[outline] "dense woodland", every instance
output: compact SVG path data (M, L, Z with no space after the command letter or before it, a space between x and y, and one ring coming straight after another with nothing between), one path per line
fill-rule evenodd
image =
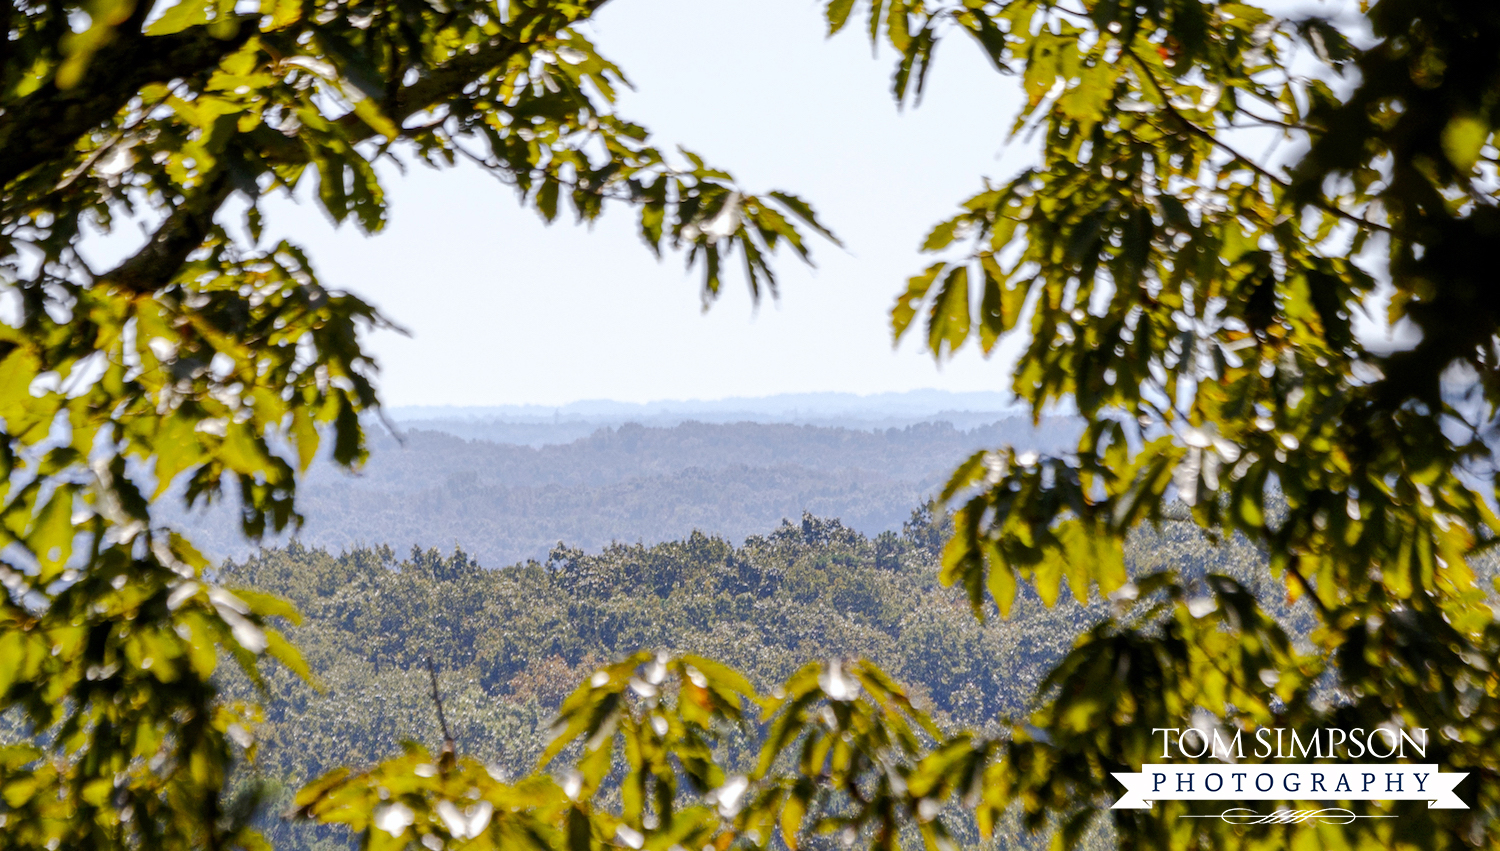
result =
M448 551L459 545L488 566L531 559L544 560L559 541L593 551L616 541L654 543L684 538L697 529L738 542L805 511L836 518L868 536L900 528L910 511L937 490L957 463L978 449L1008 444L1041 452L1064 450L1077 442L1079 421L1065 418L1046 419L1036 428L1028 418L1011 418L964 430L938 421L885 430L744 422L732 424L684 423L671 427L618 426L563 444L532 447L412 428L398 438L374 429L371 461L355 476L319 461L299 488L299 504L308 521L299 536L302 543L338 551L387 544L402 551L414 545ZM178 519L205 551L216 557L244 557L248 552L234 509L222 507Z
M305 618L292 632L322 688L304 686L285 670L273 674L254 767L242 773L242 783L263 782L269 794L264 820L279 849L345 848L348 839L333 829L280 821L296 785L336 765L369 763L397 752L404 738L436 747L441 741L425 660L430 653L438 665L444 706L458 745L514 777L534 768L556 706L598 664L643 647L702 653L737 667L768 689L811 659L839 656L873 659L899 678L944 724L996 729L997 720L1023 718L1043 675L1110 604L1096 598L1086 607L1067 597L1052 609L1024 595L1009 618L975 619L961 594L936 582L942 523L921 509L896 531L868 537L838 521L806 515L738 545L700 533L655 546L613 544L598 552L558 546L546 558L492 570L466 553L414 549L404 558L385 545L335 554L296 543L222 566L224 582L274 593L293 601ZM1161 531L1132 541L1129 564L1136 574L1173 566L1193 575L1214 569L1253 582L1260 557L1242 544L1213 547L1188 523L1166 523ZM1295 625L1302 612L1272 598L1279 615Z

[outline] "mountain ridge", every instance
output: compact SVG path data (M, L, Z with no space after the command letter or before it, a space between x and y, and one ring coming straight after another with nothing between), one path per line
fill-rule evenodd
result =
M354 476L321 462L314 465L299 488L299 506L308 521L297 535L304 544L339 549L375 542L447 549L459 544L490 568L544 557L559 540L594 551L615 542L652 544L702 532L735 541L806 513L839 517L868 536L899 528L914 506L933 496L954 466L976 450L1010 444L1029 450L1067 451L1079 435L1077 420L1053 417L1034 427L1029 419L1011 417L969 430L938 422L875 430L780 423L715 424L692 421L668 427L633 424L596 429L592 435L566 443L535 446L468 438L441 431L410 429L401 440L373 432L370 462ZM179 515L192 537L212 558L243 557L256 549L241 539L235 510L221 506Z

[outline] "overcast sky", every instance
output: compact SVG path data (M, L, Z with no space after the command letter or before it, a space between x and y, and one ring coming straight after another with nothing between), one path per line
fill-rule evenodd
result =
M889 95L890 52L876 59L858 30L827 41L819 4L811 0L614 0L590 26L590 33L637 85L622 101L621 113L648 126L661 146L683 143L735 175L750 192L781 187L811 200L847 246L815 245L816 270L805 270L788 254L779 258L782 299L753 308L739 275L730 276L727 294L705 315L700 308L697 276L685 274L679 256L657 262L637 239L629 209L620 206L590 230L562 221L550 227L517 205L511 191L471 167L438 172L418 166L402 178L389 171L390 223L382 234L367 239L351 226L334 231L314 204L268 204L268 233L284 233L310 248L324 284L353 291L373 301L413 335L376 334L372 345L381 362L383 395L388 405L559 404L581 399L637 401L831 391L866 393L914 389L999 390L1008 386L1003 356L988 362L969 352L940 369L909 342L893 352L886 313L906 278L928 263L916 250L926 230L980 186L981 175L1005 178L1030 159L1025 145L1005 147L1005 133L1020 102L1015 78L998 76L969 41L957 35L939 54L922 107L900 113Z

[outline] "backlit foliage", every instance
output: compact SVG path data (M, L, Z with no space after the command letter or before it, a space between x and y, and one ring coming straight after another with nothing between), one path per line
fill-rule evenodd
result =
M869 11L869 36L901 54L893 92L899 100L919 94L937 43L967 34L1002 72L1016 75L1027 95L1014 132L1039 142L1039 166L984 188L929 234L923 247L942 258L912 279L891 314L897 337L924 328L926 348L942 359L972 338L986 354L1011 333L1027 339L1011 386L1039 415L1050 402L1070 401L1089 422L1075 452L1052 458L1000 449L976 455L957 470L943 494L959 507L943 576L1005 609L1023 583L1054 600L1063 582L1082 600L1095 589L1117 601L1122 614L1084 639L1057 671L1032 722L1040 735L1019 730L1004 759L1022 780L1003 793L1035 816L1064 818L1063 842L1119 790L1108 772L1138 769L1150 728L1182 726L1201 709L1230 726L1371 727L1388 722L1432 730L1436 762L1471 775L1461 788L1470 811L1392 810L1401 817L1330 828L1236 830L1209 819L1180 820L1185 804L1110 814L1122 844L1131 847L1436 847L1493 842L1491 817L1500 800L1494 769L1500 628L1470 564L1500 533L1490 436L1500 400L1491 234L1498 221L1493 132L1500 95L1500 13L1486 4L1389 0L1310 7L1281 17L1250 4L1191 0L872 2L830 4L832 29L845 27L856 7ZM1171 573L1130 582L1120 555L1129 530L1160 518L1176 502L1212 535L1240 535L1265 553L1270 573L1313 601L1321 622L1308 649L1294 650L1236 585L1215 579L1195 590ZM1355 321L1388 282L1387 322L1412 332L1394 347Z
M4 846L190 848L262 845L245 823L255 800L227 801L222 786L231 761L245 754L250 710L225 705L211 679L219 656L233 656L253 677L262 654L304 671L298 655L265 621L286 611L274 600L218 588L194 548L152 514L153 500L238 501L242 531L251 538L297 525L296 479L322 450L343 467L357 467L367 454L359 416L378 405L362 333L389 323L367 303L321 283L311 260L294 244L264 240L261 198L305 186L331 218L374 234L386 220L379 160L447 166L464 159L508 185L549 223L570 206L580 220L593 220L611 199L633 206L650 249L677 248L702 269L705 303L719 293L723 264L738 250L755 295L776 287L765 257L783 243L805 259L807 249L791 218L825 235L807 205L788 193L747 194L693 153L665 154L610 106L624 76L576 30L603 1L506 0L502 2L133 0L0 2L0 338L0 580L0 709L20 719L33 738L0 756ZM90 230L126 231L139 224L149 232L128 256L110 268L93 268L83 245Z

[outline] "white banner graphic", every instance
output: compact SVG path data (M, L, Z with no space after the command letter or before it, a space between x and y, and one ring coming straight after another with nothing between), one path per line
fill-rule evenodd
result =
M1328 765L1320 764L1247 765L1243 764L1146 764L1140 773L1113 773L1128 791L1111 807L1119 809L1149 809L1156 800L1201 800L1356 801L1427 800L1431 809L1468 809L1452 790L1468 773L1440 773L1437 765L1375 764Z

